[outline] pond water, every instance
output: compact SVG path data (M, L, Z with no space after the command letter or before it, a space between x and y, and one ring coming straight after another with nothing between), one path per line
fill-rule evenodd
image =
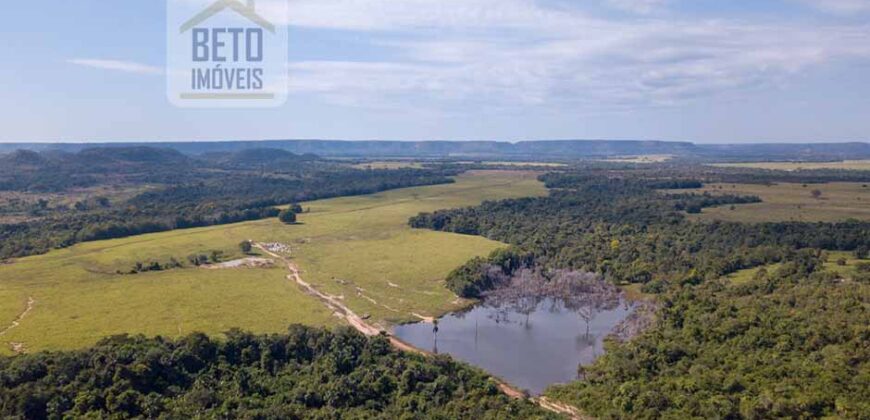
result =
M579 314L566 309L556 301L546 299L527 316L505 308L497 308L481 305L465 312L447 315L439 321L437 339L432 324L421 323L398 326L394 330L394 335L402 340L419 348L445 354L479 367L511 384L539 395L547 386L558 383L566 383L577 379L577 369L580 364L589 364L603 353L603 339L634 309L627 303L622 303L614 309L598 312L589 323L588 336L586 322Z

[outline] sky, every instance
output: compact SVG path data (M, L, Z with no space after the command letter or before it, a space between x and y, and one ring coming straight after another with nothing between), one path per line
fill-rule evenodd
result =
M649 139L720 143L870 141L870 0L289 0L289 59L289 93L286 105L269 109L184 109L171 106L166 95L166 3L185 0L30 0L5 3L0 28L0 142L170 141L292 139L490 140L571 139Z

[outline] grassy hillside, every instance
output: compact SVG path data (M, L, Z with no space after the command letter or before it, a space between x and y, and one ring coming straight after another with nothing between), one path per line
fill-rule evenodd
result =
M77 348L95 343L104 336L126 332L153 335L181 336L197 330L215 335L235 326L254 332L282 332L290 322L327 326L338 322L317 300L305 295L285 279L285 268L209 270L189 268L120 276L117 271L128 271L137 262L184 260L188 255L222 250L228 260L240 257L239 242L249 239L261 242L281 242L291 246L294 261L301 267L305 279L324 292L344 297L346 304L359 314L370 314L375 322L412 320L416 314L433 315L454 309L464 304L442 286L442 279L453 269L474 256L487 254L501 244L486 239L429 231L414 231L407 227L408 218L423 211L474 205L486 200L544 194L545 190L532 173L488 171L459 176L455 184L396 190L373 195L317 201L303 204L308 213L301 214L297 225L284 225L274 219L86 243L44 255L23 258L0 268L0 332L26 308L29 297L35 302L19 326L0 336L0 352L11 353L11 343L23 343L27 351Z

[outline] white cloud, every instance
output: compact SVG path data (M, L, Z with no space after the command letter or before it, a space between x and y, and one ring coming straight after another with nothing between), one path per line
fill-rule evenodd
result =
M408 0L400 2L381 0L295 0L295 25L375 33L378 45L394 48L402 58L384 63L325 62L294 63L291 72L291 88L296 92L309 92L343 104L401 103L430 100L487 106L563 105L567 107L617 107L658 106L721 94L730 95L762 86L776 86L794 74L837 59L870 58L870 28L859 26L808 26L801 24L669 18L606 20L568 9L548 9L535 2L523 0L461 0L430 0ZM437 30L416 30L431 27Z
M756 87L777 86L805 70L841 59L870 59L870 27L858 25L825 25L777 20L720 20L683 17L670 12L666 19L655 12L672 4L671 0L597 0L608 7L616 7L642 15L614 20L590 15L568 2L557 2L561 7L549 7L537 0L290 0L290 15L285 23L298 27L344 31L358 45L361 41L391 52L389 62L355 62L337 57L335 61L304 61L290 64L290 90L349 105L406 107L424 103L451 110L462 104L486 107L519 107L541 104L555 105L558 109L659 106L719 95L736 95ZM798 0L829 11L860 11L870 8L870 0ZM257 6L267 17L276 18L270 11L273 0L258 0Z
M635 13L644 14L648 14L658 10L665 6L670 0L606 0L609 5L616 8Z
M807 5L828 13L843 14L861 13L870 11L870 0L798 0Z
M159 75L165 73L162 68L152 66L128 61L97 59L90 59L78 58L68 60L68 63L89 67L107 70L111 70L138 74Z
M416 28L482 28L487 29L512 27L517 28L536 28L543 24L554 24L565 25L575 23L573 18L564 12L543 8L529 0L327 0L290 0L290 14L288 22L292 25L308 27L365 30L394 30ZM267 13L269 6L267 2L265 5Z

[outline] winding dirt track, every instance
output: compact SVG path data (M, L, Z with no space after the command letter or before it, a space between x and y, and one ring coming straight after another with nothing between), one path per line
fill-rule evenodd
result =
M379 327L368 323L349 308L337 297L322 293L301 278L299 267L284 256L270 251L260 243L254 243L254 247L285 263L290 273L287 278L295 283L308 294L316 297L320 300L336 314L365 336L376 336L382 334L386 334L394 348L401 351L432 357L432 353L415 347L398 339ZM575 407L553 401L545 397L537 397L528 399L544 409L555 413L565 415L574 420L588 420L593 418L584 415ZM508 397L516 399L526 399L527 397L524 392L503 381L494 378L497 382L498 388Z
M25 309L13 320L11 324L1 331L0 332L0 336L3 336L11 330L19 326L21 322L31 312L35 306L36 301L32 296L28 298Z
M13 329L19 326L21 322L25 319L34 308L36 303L35 297L29 296L24 311L19 314L12 322L9 326L0 331L0 336L3 336ZM10 342L10 345L14 353L20 354L26 352L26 347L24 343Z

